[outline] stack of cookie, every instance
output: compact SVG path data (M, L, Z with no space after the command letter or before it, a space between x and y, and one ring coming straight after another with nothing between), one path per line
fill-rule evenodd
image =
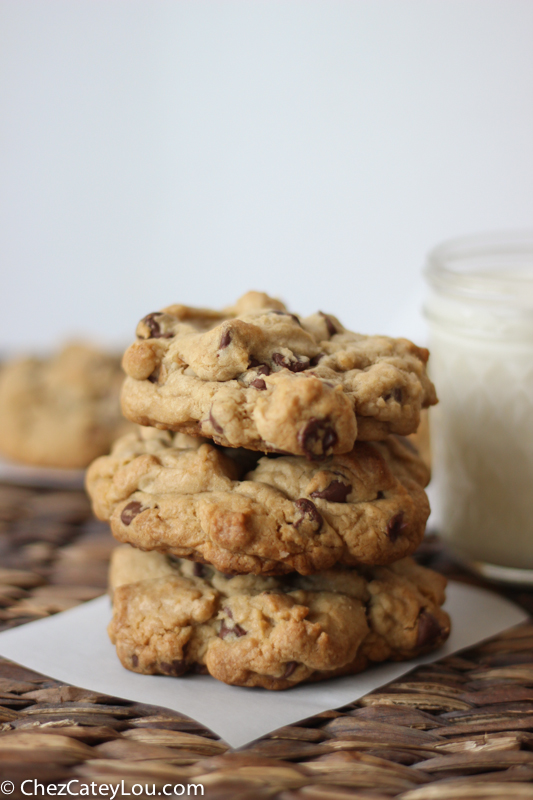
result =
M406 436L417 429L421 409L437 402L425 369L428 352L406 340L350 333L335 317L320 312L303 319L288 312L282 302L252 291L223 312L174 305L145 317L137 326L137 341L125 352L122 403L125 416L143 427L117 441L110 455L97 459L88 470L87 484L97 516L110 522L114 536L126 545L115 552L110 574L115 610L109 632L123 666L136 672L181 675L189 671L206 672L230 684L282 689L307 681L360 671L371 662L407 659L440 645L449 634L449 618L443 610L445 579L409 559L423 537L429 506L424 488L430 478L426 467Z

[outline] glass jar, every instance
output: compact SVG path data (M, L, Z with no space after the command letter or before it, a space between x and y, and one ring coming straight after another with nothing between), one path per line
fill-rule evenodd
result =
M442 244L429 254L425 272L430 289L425 311L430 327L430 369L440 402L431 412L430 421L433 462L432 498L436 501L440 532L458 556L487 577L533 585L533 231L510 233L497 233L459 239Z

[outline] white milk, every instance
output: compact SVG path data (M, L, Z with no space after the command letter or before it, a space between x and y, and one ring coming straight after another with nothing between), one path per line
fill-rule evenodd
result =
M426 276L432 289L425 309L430 325L430 370L441 403L430 414L433 460L434 496L437 500L440 531L457 553L486 573L498 577L498 571L486 565L532 571L531 575L501 572L499 578L533 580L533 234L506 234L460 240L442 246L429 255Z

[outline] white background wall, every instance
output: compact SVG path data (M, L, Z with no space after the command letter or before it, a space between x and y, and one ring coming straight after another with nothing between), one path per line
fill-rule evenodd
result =
M446 237L489 229L523 227L533 224L533 0L77 0L0 0L0 261L2 273L1 349L46 348L73 332L116 343L130 340L139 317L170 302L222 306L252 286L283 297L297 311L330 310L355 330L425 337L419 309L424 290L420 272L426 250Z

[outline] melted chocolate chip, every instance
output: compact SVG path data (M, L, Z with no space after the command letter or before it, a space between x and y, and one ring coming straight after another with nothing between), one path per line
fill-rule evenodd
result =
M232 628L227 626L225 620L223 620L218 636L223 639L230 634L233 634L239 638L247 634L247 633L239 624L235 624Z
M417 449L412 440L404 436L396 435L395 438L403 445L414 454L418 455L419 453L418 449Z
M162 333L160 329L160 325L155 318L161 316L161 312L152 312L143 318L142 322L147 326L150 332L150 338L173 338L173 333Z
M122 511L121 516L121 521L125 526L129 526L135 517L144 510L145 510L140 502L132 501L126 505Z
M402 403L402 389L399 387L395 387L392 391L382 397L386 401L390 400L391 398L398 403Z
M133 667L136 668L138 665L138 656L135 654L133 654L131 658L131 662Z
M288 316L292 318L297 324L301 326L301 324L299 318L294 314L287 312L279 310L274 310L270 313L272 313L279 316Z
M435 644L441 636L443 631L438 621L431 613L424 609L420 613L418 620L417 648Z
M281 367L284 367L295 373L306 370L310 365L309 359L305 357L297 357L299 360L292 361L287 357L279 353L273 353L272 358L275 364Z
M315 356L313 356L310 360L310 366L313 367L317 366L319 362L325 355L324 353L320 353Z
M387 534L391 542L394 543L399 537L404 529L407 528L407 523L404 522L404 514L402 510L396 514L388 521L387 526Z
M323 312L319 311L318 313L323 317L330 337L338 333L338 332L331 318Z
M298 441L308 459L313 460L319 460L327 455L328 451L336 445L338 439L337 434L327 419L323 420L315 418L311 418L303 428L298 432Z
M287 663L286 668L282 677L282 678L286 679L290 677L294 672L298 665L298 662L294 661L292 661Z
M294 524L297 529L306 518L317 525L315 533L319 533L322 527L323 520L321 515L313 502L304 498L295 501L296 508L300 511L302 515Z
M255 378L250 384L250 385L259 390L266 390L267 386L264 380L260 378Z
M213 416L212 412L210 410L209 419L213 428L216 433L222 434L223 432L223 428L216 421Z
M203 565L199 563L195 562L193 566L193 575L197 577L203 578L206 577L206 571Z
M183 660L176 659L171 662L160 662L159 666L162 671L166 674L171 675L178 677L182 676L187 671L188 667L187 663Z
M324 490L312 492L311 497L321 498L331 502L342 503L347 502L347 497L352 490L352 486L336 480L333 480Z
M219 349L225 349L230 343L232 339L231 338L231 331L232 330L226 329L222 335L219 346Z
M270 367L266 364L260 362L252 356L249 363L248 368L251 369L256 369L259 375L270 375L271 371Z

